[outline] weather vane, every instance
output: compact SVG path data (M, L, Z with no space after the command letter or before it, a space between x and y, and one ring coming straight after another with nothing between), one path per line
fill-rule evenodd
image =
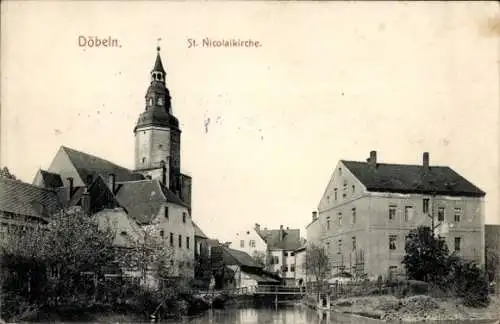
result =
M161 36L160 38L157 38L157 50L159 53L160 49L160 41L162 40Z

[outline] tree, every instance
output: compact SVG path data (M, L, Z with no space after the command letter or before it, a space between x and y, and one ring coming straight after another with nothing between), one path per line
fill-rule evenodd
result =
M306 261L304 265L307 275L311 275L314 277L316 282L323 280L327 277L331 269L331 265L325 248L314 244L312 244L307 247L306 252Z
M487 276L489 281L496 281L497 277L497 275L500 265L500 258L497 252L492 248L487 246L486 251L486 268Z
M132 247L123 251L120 263L124 268L139 271L143 284L156 286L155 285L171 277L174 273L174 268L176 265L174 261L174 250L168 246L166 242L157 236L153 229L144 229L142 238Z
M418 228L411 230L406 240L405 247L406 254L402 262L405 266L409 278L422 281L439 283L449 272L448 257L448 249L444 240L435 237L432 232L431 228L423 225Z

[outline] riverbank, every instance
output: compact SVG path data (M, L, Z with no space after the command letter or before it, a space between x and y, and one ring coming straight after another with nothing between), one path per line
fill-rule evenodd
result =
M403 298L399 298L388 295L384 296L376 296L344 298L333 301L330 306L331 311L347 314L352 314L387 321L393 321L414 322L438 320L496 320L500 319L499 311L500 307L500 301L498 296L491 296L491 301L487 308L472 308L464 306L459 299L438 299L423 295L414 296ZM311 307L315 306L311 298L304 300L305 304Z

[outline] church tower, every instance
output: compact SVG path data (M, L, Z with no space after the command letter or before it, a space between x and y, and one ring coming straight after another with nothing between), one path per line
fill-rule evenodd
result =
M159 180L172 191L182 197L183 177L180 172L180 141L181 133L178 120L172 113L171 99L169 91L165 83L165 79L166 73L160 55L160 47L157 47L157 54L154 66L150 74L151 78L150 83L145 96L145 109L140 115L134 128L135 140L135 170L147 176Z

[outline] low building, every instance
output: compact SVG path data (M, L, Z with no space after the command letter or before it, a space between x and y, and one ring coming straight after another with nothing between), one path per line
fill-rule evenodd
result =
M258 285L274 285L280 283L279 277L274 276L264 270L262 265L256 263L250 255L242 251L235 250L223 245L212 247L212 254L214 258L219 258L219 267L223 267L223 271L217 276L220 276L215 280L223 283L217 285L219 288L226 289L252 288Z
M287 285L295 286L295 273L296 269L295 258L295 250L302 246L302 242L300 235L300 229L295 229L285 228L282 224L279 229L275 229L267 230L268 229L259 230L259 234L267 244L268 261L266 266L270 272L280 275Z
M302 246L295 250L295 281L297 286L304 286L307 281L306 260L306 244L303 244Z

